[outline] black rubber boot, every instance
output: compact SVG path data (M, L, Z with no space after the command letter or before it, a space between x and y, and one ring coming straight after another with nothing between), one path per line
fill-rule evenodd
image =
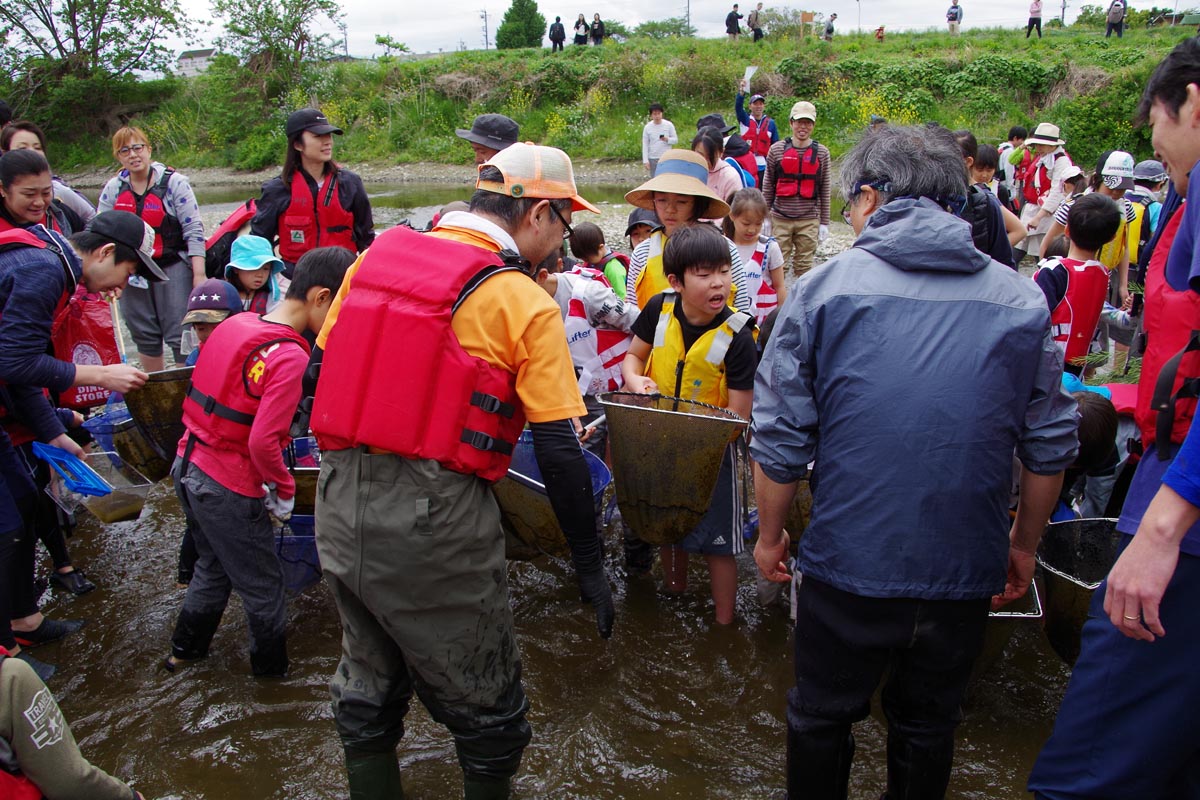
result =
M464 775L464 800L507 800L510 796L510 778L486 778Z
M893 731L889 733L887 751L888 779L887 800L939 800L946 795L953 758L953 736L948 737L945 742L924 747L916 747Z
M201 613L184 610L179 615L172 637L172 653L177 659L194 660L207 656L211 641L220 623L224 611Z
M848 732L840 742L828 735L819 736L797 735L789 726L788 739L787 783L789 800L800 800L804 798L818 798L822 800L847 800L849 778L855 747L854 736Z
M350 792L350 800L403 800L404 794L402 787L399 766L394 749L387 752L366 752L347 747L345 751L347 773Z
M282 677L286 675L289 665L285 635L281 637L264 641L259 641L256 648L252 648L250 655L252 672L255 677Z

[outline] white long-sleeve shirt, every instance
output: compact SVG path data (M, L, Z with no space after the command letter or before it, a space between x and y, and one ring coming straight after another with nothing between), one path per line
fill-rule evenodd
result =
M648 122L644 127L642 137L642 158L644 164L648 164L650 160L658 160L662 154L673 147L679 141L674 125L669 120L663 119L660 123ZM665 140L660 138L665 136Z

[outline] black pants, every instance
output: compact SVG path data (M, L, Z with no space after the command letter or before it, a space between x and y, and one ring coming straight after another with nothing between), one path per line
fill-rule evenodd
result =
M51 556L55 570L72 565L66 542L66 534L58 506L45 492L51 478L51 469L48 464L35 456L29 444L19 447L19 456L23 461L34 483L35 491L35 506L32 512L31 523L32 529Z
M36 540L29 529L28 522L33 512L35 492L31 479L18 453L12 446L6 433L0 428L0 645L12 650L16 645L11 628L11 619L28 616L37 611L33 588L33 557Z
M1105 38L1109 38L1114 31L1118 38L1123 38L1123 31L1124 23L1123 22L1111 23L1107 23L1106 28L1106 33Z
M791 800L844 799L853 751L852 724L868 716L872 694L886 674L887 678L881 699L888 722L888 799L937 800L944 796L953 759L954 731L961 719L960 705L975 659L981 650L989 600L933 601L903 598L885 599L858 596L806 577L798 588L795 636L795 686L788 694L788 795Z
M560 51L564 50L563 41L552 41L552 52Z
M1027 24L1026 37L1028 40L1033 29L1036 28L1039 38L1042 38L1042 19L1039 17L1030 17Z

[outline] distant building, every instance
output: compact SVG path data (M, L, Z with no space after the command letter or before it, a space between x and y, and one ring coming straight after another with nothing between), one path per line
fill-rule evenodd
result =
M215 47L205 49L183 51L177 58L177 74L182 77L193 77L199 75L207 69L216 53Z

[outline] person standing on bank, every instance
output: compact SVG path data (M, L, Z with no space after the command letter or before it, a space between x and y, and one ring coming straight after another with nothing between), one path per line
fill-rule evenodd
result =
M470 129L456 129L456 135L469 143L474 153L474 162L477 167L519 140L519 124L505 115L490 113L476 116Z
M587 46L590 32L590 28L583 13L580 13L573 28L573 44L578 45Z
M948 24L949 32L952 36L958 36L960 32L960 28L963 16L963 9L959 4L959 0L951 0L951 5L946 13L946 19Z
M739 21L744 16L739 13L739 7L736 2L727 16L725 21L726 31L730 41L736 42L740 34L740 28Z
M1124 21L1127 13L1127 6L1124 0L1112 0L1106 14L1106 31L1105 38L1108 38L1115 32L1118 38L1123 38Z
M827 21L824 30L823 39L828 42L832 41L835 32L835 28L834 24L837 19L837 14L832 12Z
M119 210L137 214L155 230L154 258L169 280L150 284L139 275L133 277L120 298L121 310L144 369L150 373L164 368L164 342L171 348L176 364L182 364L184 359L180 346L182 324L192 287L205 280L205 235L197 201L186 176L152 159L152 149L146 134L137 127L123 127L114 134L112 141L113 154L123 167L116 177L110 179L101 192L97 206L99 212Z
M789 798L845 799L854 748L851 726L869 714L872 694L884 676L883 705L888 722L886 798L944 798L953 760L954 734L971 669L983 645L989 607L1023 596L1034 574L1034 553L1076 449L1077 404L1062 388L1062 359L1051 335L1046 300L1036 284L974 249L970 227L950 210L967 192L959 145L945 129L889 126L861 139L840 164L840 181L858 239L853 247L793 283L757 372L750 434L761 532L754 558L765 579L787 583L788 534L782 527L798 485L816 456L812 518L799 544L794 649L796 684L788 693L787 782ZM1014 451L1022 463L1020 506L1011 524L1007 512ZM915 419L935 421L917 431L908 423ZM863 497L888 497L890 502L863 504Z
M827 147L812 139L816 116L815 106L811 102L801 101L793 105L789 117L793 135L772 145L768 153L763 185L763 196L771 207L771 231L779 243L787 265L793 276L799 276L811 269L817 245L828 237L831 199L831 158Z
M600 46L603 42L605 34L605 28L599 14L595 12L593 20L590 26L590 38L594 46Z
M565 28L561 22L561 17L556 16L554 22L549 26L548 37L552 43L552 52L561 51L564 49L564 42L566 37Z
M752 32L754 42L760 42L764 37L763 24L762 19L763 3L759 2L755 8L747 16L747 26Z
M678 141L678 135L672 122L664 118L664 110L662 105L656 102L649 105L650 121L644 125L642 136L642 158L645 169L653 176L659 160L663 153L671 149Z
M371 206L361 179L358 175L339 166L333 159L333 134L342 135L343 130L333 125L319 109L306 108L290 113L286 124L287 148L281 176L264 183L249 233L277 243L278 254L284 263L284 276L291 280L296 262L306 253L319 247L338 246L356 254L365 250L375 238Z
M348 272L316 344L325 350L310 423L323 449L316 512L317 550L343 625L342 659L330 683L336 725L344 748L352 798L403 798L396 752L413 692L454 737L467 800L505 799L531 734L505 574L505 545L491 484L506 474L514 445L528 418L536 456L556 515L567 539L583 599L594 607L599 635L609 638L615 616L596 529L589 472L571 419L585 415L558 304L533 281L532 268L569 238L572 212L598 209L578 195L569 157L553 148L518 142L481 166L469 212L447 212L429 234L391 228ZM398 372L393 352L361 345L402 335L411 360Z
M1029 39L1032 31L1036 28L1040 40L1042 37L1042 19L1043 9L1042 0L1032 0L1029 9L1029 17L1026 32L1026 38Z

